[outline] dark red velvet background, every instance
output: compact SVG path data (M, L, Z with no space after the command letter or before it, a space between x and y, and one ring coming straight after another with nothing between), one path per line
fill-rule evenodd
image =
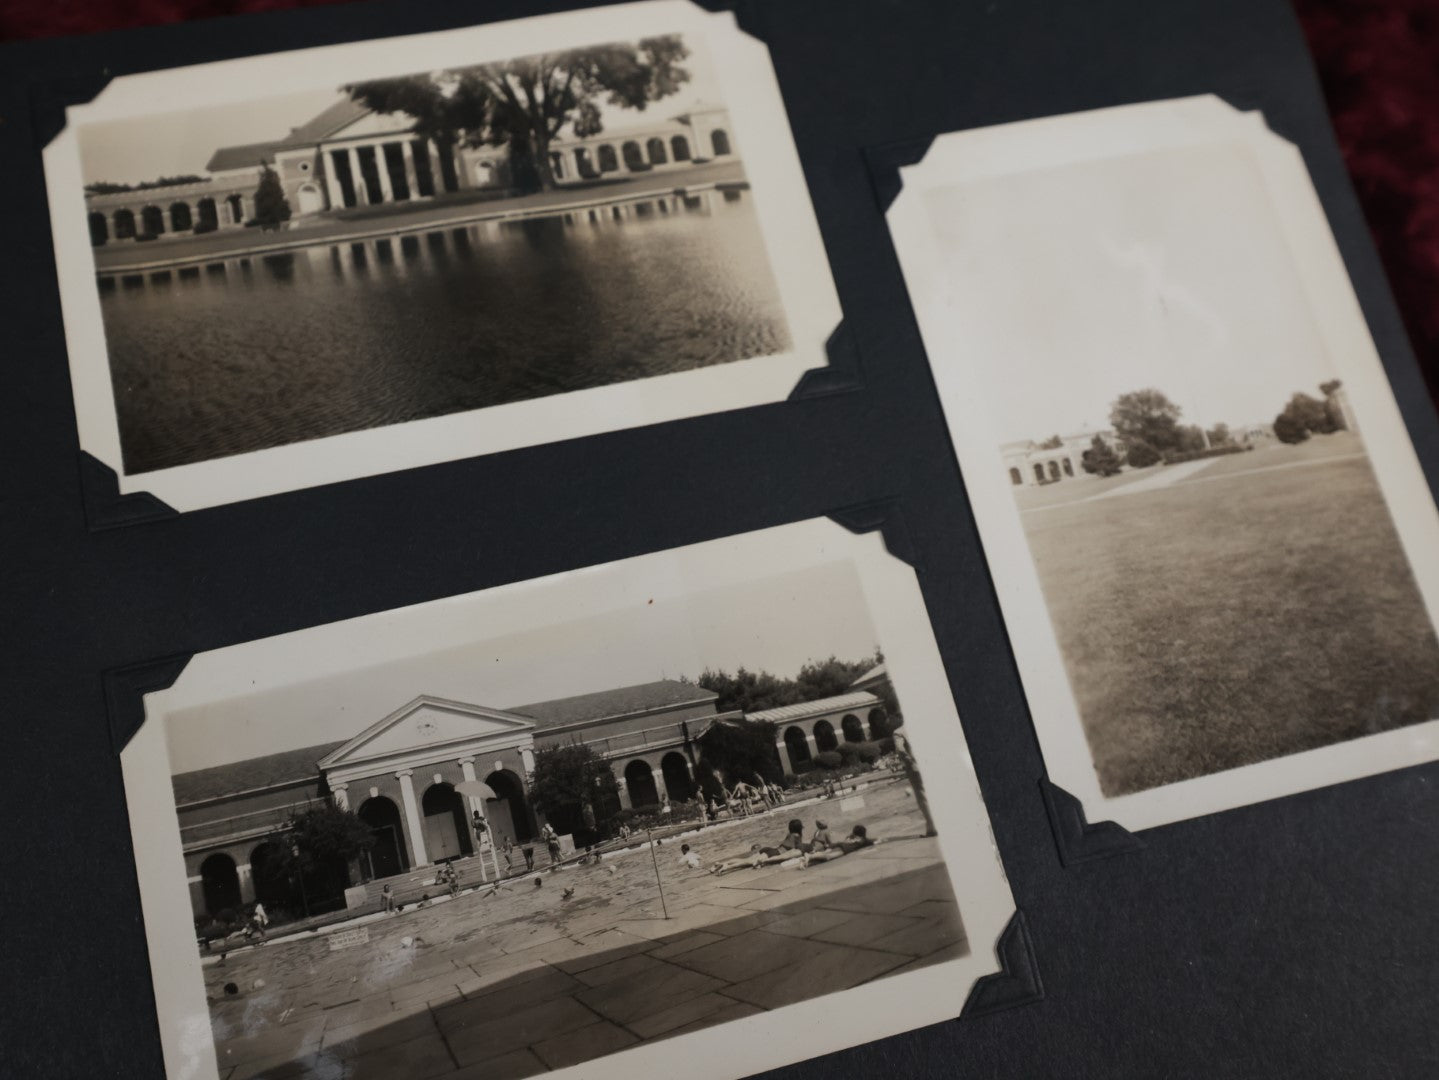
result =
M1322 79L1327 102L1348 167L1434 399L1439 403L1439 0L1294 0ZM333 3L327 0L0 0L0 41L91 32L229 14Z

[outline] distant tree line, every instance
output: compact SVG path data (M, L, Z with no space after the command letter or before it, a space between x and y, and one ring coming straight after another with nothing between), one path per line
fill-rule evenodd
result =
M1308 439L1311 434L1329 434L1347 428L1336 394L1341 385L1340 380L1333 379L1319 385L1324 400L1317 399L1305 393L1296 393L1276 417L1273 424L1275 437L1288 444L1298 444Z
M85 185L84 189L87 194L100 195L137 191L199 183L210 182L208 177L192 174L185 174L132 184L119 183L106 181L98 181Z
M794 678L776 676L766 671L752 671L740 666L733 674L720 670L707 669L694 681L699 686L717 694L716 709L721 712L738 710L748 713L830 697L850 692L853 682L872 667L883 662L883 653L877 649L872 656L858 660L841 660L833 655L822 661L806 663ZM886 701L884 706L892 712L898 712L894 702Z
M1103 477L1117 474L1126 466L1142 469L1162 462L1170 464L1244 449L1234 438L1227 424L1219 423L1208 429L1181 423L1182 409L1157 389L1149 388L1120 395L1112 404L1109 417L1117 445L1096 434L1081 455L1081 466L1086 472ZM1284 443L1300 443L1313 434L1328 434L1347 427L1336 393L1342 383L1336 379L1319 384L1323 400L1297 392L1274 420L1274 436ZM1038 445L1042 448L1058 448L1057 437Z

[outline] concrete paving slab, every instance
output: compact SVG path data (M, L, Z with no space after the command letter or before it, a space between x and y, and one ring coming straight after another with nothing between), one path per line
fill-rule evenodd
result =
M562 1068L597 1058L639 1042L636 1036L616 1025L608 1022L600 1022L544 1040L533 1047L534 1053L552 1069Z
M459 1065L466 1065L534 1045L562 1034L593 1024L599 1019L595 1013L571 997L561 996L506 1016L480 1023L454 1028L446 1033L450 1048Z
M766 1009L773 1009L814 997L818 986L828 993L859 985L905 964L906 958L899 955L805 940L808 951L780 968L724 988L727 995Z
M445 1042L436 1031L426 1036L361 1054L346 1063L345 1080L393 1080L402 1076L406 1080L430 1080L455 1071L456 1064Z
M702 994L722 988L724 984L719 980L682 966L656 961L657 969L650 969L632 979L616 980L578 993L575 998L607 1019L626 1025Z
M672 1004L656 1012L634 1019L625 1025L643 1039L654 1038L733 1009L739 1003L734 999L720 993L711 992L698 995L680 1003Z

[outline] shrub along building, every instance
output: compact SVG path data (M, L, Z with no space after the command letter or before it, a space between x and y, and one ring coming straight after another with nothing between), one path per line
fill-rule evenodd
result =
M292 894L278 846L295 814L328 802L354 813L370 827L374 840L361 871L369 879L390 877L437 862L478 853L471 815L482 810L495 842L527 842L537 836L545 816L531 804L529 789L537 748L576 742L586 744L608 763L616 779L622 809L690 799L699 791L695 773L705 732L714 724L768 719L778 726L778 756L786 774L840 743L882 738L889 731L881 698L866 690L759 713L718 712L715 693L690 683L665 680L498 710L423 694L347 739L178 774L172 780L194 913L209 915L255 901L284 905ZM455 791L456 783L482 779L496 796L483 802ZM885 681L882 664L861 678Z
M508 147L458 145L450 152L416 133L413 119L404 114L380 114L346 97L281 138L269 142L217 148L206 166L208 178L200 182L86 196L91 240L97 246L116 241L174 238L198 233L239 228L255 217L254 198L264 167L274 168L295 219L382 204L421 203L449 194L478 189L504 194L512 182ZM580 139L562 134L550 143L550 167L557 184L563 187L601 179L613 180L655 172L681 171L717 160L735 160L738 155L725 108L700 104L681 114Z

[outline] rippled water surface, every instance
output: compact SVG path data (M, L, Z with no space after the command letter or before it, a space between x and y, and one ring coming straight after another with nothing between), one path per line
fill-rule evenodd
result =
M102 280L102 303L126 472L138 473L336 434L786 351L789 335L749 198L734 193L686 202L670 199L632 206L624 219L546 218L508 224L488 223L356 243L326 243L285 254L228 259L204 266Z

